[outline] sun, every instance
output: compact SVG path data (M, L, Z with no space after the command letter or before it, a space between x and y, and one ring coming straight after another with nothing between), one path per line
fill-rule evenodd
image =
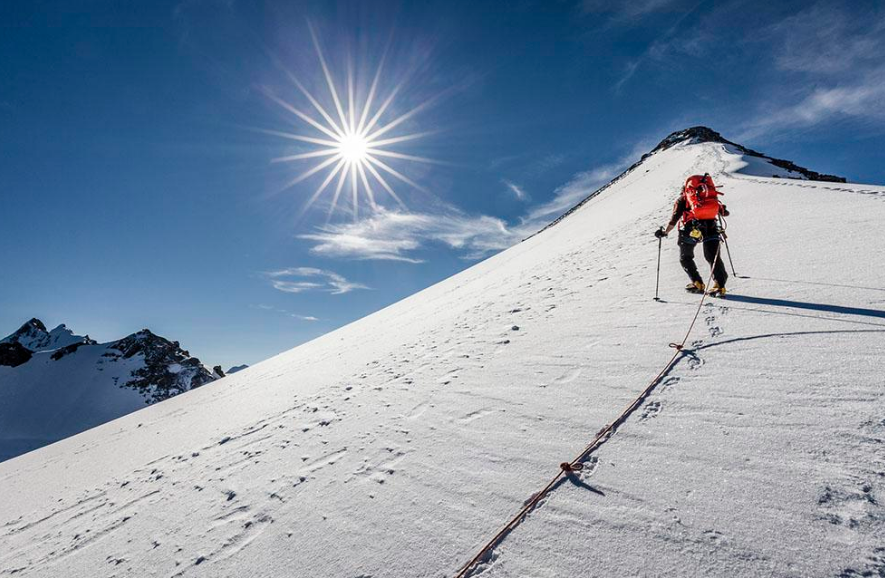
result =
M260 87L270 99L304 124L309 134L299 134L276 130L261 130L266 133L297 141L309 146L309 151L272 159L277 163L317 161L315 165L290 180L282 190L288 189L315 176L319 184L305 203L302 213L308 209L325 193L331 196L327 219L331 218L336 208L349 209L355 221L359 219L361 202L365 204L370 212L382 208L378 196L382 190L402 208L407 208L388 179L393 179L425 193L431 192L391 165L403 162L436 163L432 159L403 153L389 148L427 136L429 132L395 135L395 130L431 104L433 98L382 124L403 84L398 84L381 98L381 79L385 58L381 58L368 90L358 92L350 66L344 82L336 84L313 28L308 27L331 100L329 110L287 69L287 74L303 97L311 104L313 115L305 112L266 87ZM357 93L367 95L358 103ZM338 87L344 84L343 96L339 94Z
M348 133L338 139L338 151L341 157L348 163L357 163L361 164L367 160L369 144L360 134Z

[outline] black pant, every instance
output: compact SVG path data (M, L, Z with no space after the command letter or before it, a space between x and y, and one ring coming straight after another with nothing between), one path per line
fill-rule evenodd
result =
M698 242L702 242L704 255L713 268L713 277L720 287L724 287L728 277L721 255L717 256L721 240L719 228L716 219L692 221L679 231L678 242L680 249L680 263L692 281L704 281L699 273L694 258L695 247ZM701 234L700 241L694 238L689 234L694 230L698 230Z

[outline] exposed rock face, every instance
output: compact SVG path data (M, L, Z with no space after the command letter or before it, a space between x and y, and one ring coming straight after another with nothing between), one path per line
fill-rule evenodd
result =
M243 370L249 367L247 364L241 364L243 365L234 366L228 369L226 373L229 375Z
M0 366L16 367L25 363L30 360L32 356L32 352L17 342L0 342Z
M188 351L182 349L177 341L171 342L154 334L148 328L118 341L108 344L108 351L102 356L113 361L117 358L128 359L138 355L144 355L144 366L132 372L132 378L119 386L134 389L143 395L147 404L164 400L215 380L215 376L204 367L198 358L191 357Z

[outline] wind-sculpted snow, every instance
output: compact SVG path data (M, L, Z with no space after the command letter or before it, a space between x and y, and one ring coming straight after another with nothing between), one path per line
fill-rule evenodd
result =
M668 343L682 338L698 299L685 293L675 242L664 240L660 303L652 301L658 243L651 233L668 218L673 199L687 174L709 171L722 186L730 209L729 242L737 273L728 284L733 297L704 304L690 347L639 408L586 462L583 472L570 475L485 557L472 575L491 578L537 576L638 576L797 577L878 576L885 570L885 402L881 363L885 338L885 272L878 261L885 247L876 225L885 219L884 188L745 176L732 171L742 161L719 143L677 144L661 151L550 229L406 300L282 355L46 448L0 464L0 576L231 576L450 577L573 456L626 406L673 355Z

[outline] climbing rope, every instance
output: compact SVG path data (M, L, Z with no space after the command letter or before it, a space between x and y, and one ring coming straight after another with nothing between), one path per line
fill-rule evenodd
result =
M548 484L533 496L513 518L481 548L479 552L457 573L456 578L465 578L470 575L477 564L511 531L525 518L564 476L583 469L583 462L610 437L621 424L633 413L656 386L661 379L684 353L684 347L690 336L707 296L706 290L702 294L691 322L681 342L668 344L675 352L671 358L641 392L621 413L617 418L598 431L592 441L571 461L561 463L556 474ZM722 243L720 243L715 255L707 286L713 281L713 272L718 261Z

